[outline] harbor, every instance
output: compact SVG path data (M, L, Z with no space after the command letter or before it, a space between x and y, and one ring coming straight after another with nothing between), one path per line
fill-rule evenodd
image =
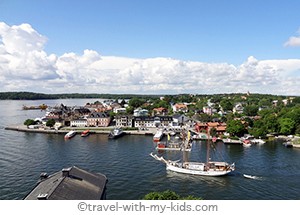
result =
M175 161L181 158L182 151L156 150L157 143L152 140L157 129L129 131L133 135L125 135L116 139L108 139L108 135L113 127L107 128L86 127L78 128L70 127L58 131L29 128L20 124L28 118L34 118L40 116L41 112L34 110L25 112L19 109L22 101L1 101L2 117L0 124L0 151L2 158L0 165L2 172L0 187L0 193L1 199L23 199L35 185L41 172L56 172L61 169L74 165L92 172L99 172L104 174L108 177L107 190L107 199L139 199L146 194L153 191L170 189L181 195L191 194L208 200L217 199L300 199L298 182L300 165L299 159L300 149L287 148L281 144L286 140L279 138L274 138L262 145L256 144L248 148L240 144L225 144L219 140L213 145L224 156L224 160L230 163L235 163L235 171L224 177L211 177L187 175L166 170L166 166L152 158L149 154L154 153L167 160ZM207 144L206 140L193 140L192 150L188 154L190 162L199 161L205 162L206 148ZM92 132L90 136L83 137L77 135L66 141L63 136L72 129L77 129L78 134L88 129ZM63 103L82 103L82 100L64 100ZM167 141L166 133L160 141ZM212 151L212 159L219 154ZM23 186L14 186L21 183Z

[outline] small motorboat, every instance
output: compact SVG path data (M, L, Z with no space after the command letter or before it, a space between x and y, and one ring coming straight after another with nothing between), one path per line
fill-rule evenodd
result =
M243 177L249 179L259 179L259 177L251 175L243 174Z
M89 135L90 133L90 131L88 130L86 130L81 133L81 137L85 137Z

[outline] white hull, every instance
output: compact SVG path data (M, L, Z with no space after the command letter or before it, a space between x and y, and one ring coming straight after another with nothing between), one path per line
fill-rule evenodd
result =
M71 131L67 133L64 137L66 139L70 139L76 135L76 131Z
M167 148L169 147L164 148L156 147L156 150L165 151L185 151L190 152L191 151L191 147L190 149L186 149L184 150L180 148L173 148L171 147Z
M212 169L208 170L194 169L179 167L175 166L171 164L166 164L166 169L171 171L181 173L194 175L209 176L222 176L226 175L234 170L231 169L225 170L216 170ZM204 165L206 165L203 163L198 163Z
M163 131L162 130L158 130L153 137L153 141L157 142L160 141L163 135Z

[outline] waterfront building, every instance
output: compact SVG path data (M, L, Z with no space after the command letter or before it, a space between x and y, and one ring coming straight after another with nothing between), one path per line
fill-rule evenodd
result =
M118 115L116 116L115 117L116 127L132 127L134 126L133 119L134 121L134 117L131 115Z
M87 116L87 126L90 127L108 127L110 123L111 119L109 115L107 113L103 112L92 112L88 118Z
M191 120L191 119L183 114L176 114L172 116L173 121L173 125L180 126L184 124L186 124L190 122Z
M223 122L206 122L208 123L203 122L199 122L195 124L195 130L198 132L207 133L205 132L212 130L210 129L215 128L217 132L218 135L222 135L226 132L227 124Z
M70 126L75 127L86 127L87 125L87 119L75 119L70 121Z
M154 118L154 123L155 127L161 127L159 126L166 127L170 126L170 125L173 121L173 117L171 116L157 116L155 117Z
M134 126L138 128L143 128L147 127L150 128L159 127L161 126L166 127L170 125L173 121L173 118L169 116L164 116L148 117L142 116L140 117L135 117L134 120Z
M74 166L73 167L62 169L62 171L49 175L47 173L43 173L40 175L40 179L35 187L31 191L24 199L27 200L95 200L106 199L106 190L107 178L105 175L98 173L92 173Z
M134 117L134 127L139 128L143 128L148 127L148 128L152 127L156 127L154 121L154 117L140 116L138 117Z

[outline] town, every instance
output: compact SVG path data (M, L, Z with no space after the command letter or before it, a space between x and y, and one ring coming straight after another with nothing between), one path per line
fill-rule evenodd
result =
M188 125L194 133L194 137L201 139L201 134L209 132L211 137L217 137L222 140L228 138L233 142L246 135L249 134L256 138L263 139L270 137L287 137L296 136L300 134L300 97L294 97L252 94L248 92L244 94L204 95L193 95L189 94L177 95L171 95L156 97L145 98L141 97L134 97L130 99L107 99L100 102L88 103L83 106L68 107L63 104L47 108L45 116L38 119L27 119L24 124L30 128L37 129L42 125L57 130L69 128L86 128L100 130L106 130L115 127L121 128L128 131L145 131L161 127L171 130L178 131L182 125ZM293 143L298 144L298 138L293 138Z

